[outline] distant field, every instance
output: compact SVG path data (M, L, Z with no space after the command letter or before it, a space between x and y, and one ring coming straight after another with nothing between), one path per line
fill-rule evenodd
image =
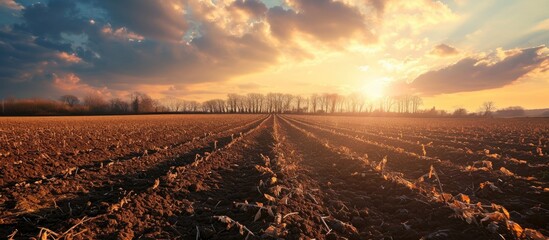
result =
M549 233L549 119L440 119L347 117L292 115L149 115L142 116L60 117L0 118L0 237L51 239L57 238L76 239L238 239L275 238L298 239L421 239L544 239Z

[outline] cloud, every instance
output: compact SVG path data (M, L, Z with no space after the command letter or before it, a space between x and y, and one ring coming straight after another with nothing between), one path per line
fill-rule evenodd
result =
M102 33L106 35L121 39L121 40L134 41L141 41L145 39L143 36L127 30L127 28L123 27L121 27L115 30L114 31L110 25L105 25L101 30Z
M265 4L258 0L235 0L230 6L230 7L244 12L250 16L255 18L259 18L265 15L265 14L268 10L268 9Z
M395 59L389 58L385 58L387 59L382 59L378 61L379 65L383 67L383 69L384 69L389 72L399 71L403 70L405 66L405 62Z
M61 33L81 34L84 31L85 21L78 16L79 12L77 9L76 1L58 0L50 0L47 4L41 3L36 3L25 8L22 12L24 22L21 24L16 24L15 29L22 31L27 31L32 33L45 39L50 38L53 40L57 40L61 39Z
M93 23L79 11L78 1L52 0L45 4L41 3L32 5L23 10L23 22L0 30L0 80L6 92L15 92L14 89L31 92L37 89L26 86L30 84L42 85L53 84L55 89L71 91L76 89L67 87L66 81L50 81L54 75L59 79L68 79L64 76L78 76L79 84L86 84L91 87L101 88L105 86L115 91L122 91L144 83L167 84L184 84L222 81L253 72L259 71L277 63L279 54L268 35L268 24L259 22L247 27L246 31L238 35L234 35L205 18L201 19L200 29L191 42L176 41L183 36L170 31L171 27L159 29L160 32L149 31L147 24L127 26L123 23L138 14L129 16L117 12L118 4L104 3L100 6L110 9L107 16L95 15ZM138 3L127 6L135 11L140 8L142 18L153 12L165 11L175 14L176 8L168 9L167 1L156 7L157 10L145 9L148 3ZM246 12L261 12L262 6L253 0L239 3L235 2L232 6ZM181 22L177 22L177 28L184 27ZM153 26L162 24L156 21ZM167 19L157 21L171 22ZM114 16L120 14L126 17ZM184 15L178 15L182 20Z
M456 63L441 69L427 72L422 74L411 83L409 85L414 91L427 96L436 95L446 93L452 93L474 91L497 88L513 83L530 72L541 67L546 67L549 60L549 52L547 47L543 46L530 48L506 50L508 51L499 50L485 57L481 58L468 57L461 60Z
M453 47L446 44L440 44L436 46L435 46L430 53L432 55L443 57L455 55L458 53L457 49Z
M192 0L124 0L112 1L90 0L51 0L22 7L16 23L0 30L0 81L6 92L36 92L40 89L53 89L52 94L61 91L76 91L81 88L104 89L115 92L132 90L149 91L138 87L160 86L155 91L164 91L169 85L183 89L190 84L207 83L214 87L220 83L253 73L261 72L283 63L287 65L294 61L327 59L328 54L336 54L357 45L363 46L377 41L379 14L397 10L399 5L404 5L411 16L424 16L418 13L423 0L415 0L412 5L394 1L372 0L290 0L269 9L261 0L224 0L214 1ZM441 9L443 17L449 14L443 4L428 4L430 12L436 13ZM402 68L398 62L386 62L385 66L397 70ZM438 15L434 14L428 16L427 22L434 23ZM423 53L427 41L418 44ZM264 86L259 82L241 86ZM402 43L407 46L416 46L411 43ZM204 92L224 91L210 89Z
M385 10L386 4L388 4L389 0L368 0L369 3L376 9L378 13L383 13Z
M374 36L367 25L366 18L357 8L339 1L325 0L297 0L289 2L291 9L285 9L281 7L274 7L269 10L267 17L273 35L281 41L290 41L296 32L307 34L317 40L324 42L332 42L344 39L359 38L363 42L370 42L374 40Z
M189 26L185 18L184 1L170 0L148 1L150 0L124 0L108 1L96 0L94 4L103 9L108 13L109 19L113 24L115 28L126 27L140 35L145 37L159 40L176 42L181 41L183 36L187 30Z
M65 62L73 64L74 63L79 63L83 60L81 58L73 54L69 54L66 52L59 52L57 55L58 58Z
M543 31L548 31L549 29L549 18L546 19L538 23L528 31L532 32Z
M91 94L101 96L105 98L112 97L113 95L122 96L130 94L128 91L121 92L111 91L105 87L94 87L87 84L81 81L80 77L73 73L69 73L57 74L54 73L48 76L52 86L49 91L57 93L59 95L66 92L80 96L83 96Z
M48 59L56 59L58 52L54 52L50 49L46 47L40 46L32 36L24 33L7 29L1 29L0 34L0 82L19 82L28 81L37 76L42 74L48 67L49 64Z
M102 92L107 90L105 88L101 89L92 87L85 83L83 83L79 77L73 73L69 73L60 75L54 73L50 76L54 87L58 88L60 90L66 91L70 91L74 92L75 91L82 93L93 92Z
M441 24L447 24L459 18L443 1L421 0L408 0L406 1L388 1L384 6L384 18L385 22L383 23L386 28L391 30L391 33L396 32L407 32L415 37L425 30L432 29L439 26L447 26Z
M0 0L0 7L8 8L14 10L20 10L24 9L24 7L18 3L13 0Z

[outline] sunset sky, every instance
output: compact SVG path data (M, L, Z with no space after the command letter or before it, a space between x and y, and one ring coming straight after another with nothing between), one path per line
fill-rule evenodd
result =
M143 91L158 99L174 97L199 101L215 98L225 98L227 93L274 92L308 95L314 93L364 94L373 99L388 95L413 94L424 98L424 108L454 109L461 106L475 111L486 100L494 101L497 107L520 106L531 109L549 107L549 1L545 0L449 0L445 1L413 0L179 0L168 1L130 0L98 0L0 0L0 97L39 97L54 98L68 93L80 96L93 92L109 97L124 97L134 91Z

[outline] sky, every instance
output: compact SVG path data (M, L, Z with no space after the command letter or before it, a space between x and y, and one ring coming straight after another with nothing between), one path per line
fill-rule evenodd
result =
M307 96L314 93L363 94L373 101L385 96L416 95L423 97L424 108L453 109L461 107L476 111L484 101L494 101L497 107L520 106L530 109L549 107L549 0L486 0L482 1L464 0L221 0L120 0L114 1L92 0L0 0L0 97L31 97L56 98L64 94L73 94L80 97L90 94L98 94L107 98L128 96L130 92L141 91L159 99L175 98L200 101L225 97L227 93L280 92Z

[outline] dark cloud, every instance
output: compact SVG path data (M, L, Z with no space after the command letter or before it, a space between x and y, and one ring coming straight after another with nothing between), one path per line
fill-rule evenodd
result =
M25 7L22 11L22 23L18 23L0 30L0 82L2 86L3 94L28 93L38 94L34 89L52 90L45 85L51 85L53 74L67 72L82 68L82 63L79 57L71 54L72 45L63 39L62 34L84 34L88 29L86 22L79 17L76 5L73 1L52 0L47 3L36 3Z
M188 27L188 23L185 19L184 12L184 1L166 0L151 1L149 0L123 0L109 1L97 0L94 4L106 10L111 21L115 27L126 27L135 32L146 37L159 40L172 41L176 42L181 41Z
M234 2L233 2L231 6L233 8L241 10L245 12L251 16L255 18L259 18L265 15L268 10L268 9L265 4L258 0L238 0Z
M389 0L368 0L369 3L375 8L377 13L380 14L382 14L385 10L386 5L388 4Z
M106 89L122 91L143 85L181 85L204 82L224 81L239 76L263 70L279 62L282 53L305 58L313 57L297 45L293 45L288 41L296 31L325 43L360 37L368 40L372 38L365 17L353 6L330 0L293 0L291 7L286 9L279 7L269 9L260 0L238 0L227 5L196 0L123 0L111 1L89 0L51 0L40 3L28 4L16 10L19 14L17 23L6 24L0 31L0 95L15 94L23 96L36 93L39 89L56 94L61 91ZM273 36L281 41L273 41Z
M28 81L34 76L36 72L41 71L40 67L45 67L43 63L48 59L52 58L54 54L51 49L38 45L33 37L27 34L9 29L2 29L0 33L0 81L5 82L17 82Z
M344 3L330 0L297 0L292 1L294 9L284 9L281 7L276 7L269 10L268 19L272 31L275 36L282 40L288 40L294 31L302 32L310 35L319 40L327 42L360 36L365 38L362 40L370 40L374 37L370 32L366 22L366 18L360 13L358 9Z
M220 71L213 76L209 76L208 81L215 81L211 78L223 78L223 75L230 76L234 76L257 71L276 63L280 53L269 41L263 31L264 25L258 24L247 33L241 36L232 36L213 24L203 24L202 29L203 36L193 40L193 45L200 54L204 73L197 72L197 77L213 69Z
M5 25L12 24L18 22L21 13L20 12L24 7L18 3L13 0L0 0L0 26Z
M225 80L237 75L245 74L263 69L276 62L279 54L275 47L270 44L262 29L266 27L263 22L240 36L233 36L211 22L201 22L200 35L194 38L191 43L171 41L183 37L177 33L185 30L172 31L173 28L185 27L175 19L172 27L161 28L161 22L156 22L139 25L144 21L131 19L136 18L152 19L154 14L158 14L167 19L157 21L169 23L173 17L167 17L160 13L163 9L169 13L167 0L154 7L145 2L131 3L125 11L136 11L135 15L117 12L122 10L121 2L100 4L110 13L106 19L96 18L93 23L79 15L78 6L72 1L53 0L45 4L35 4L24 9L24 23L0 31L0 80L6 92L15 92L14 88L33 90L26 85L43 85L52 82L48 75L64 76L76 73L83 83L98 88L105 86L115 89L134 84L159 84L190 83ZM236 4L247 11L263 11L257 1L247 1ZM66 39L63 34L81 34L86 39L80 47ZM129 41L134 38L138 38L140 33L144 35L143 41ZM17 82L28 82L25 86ZM157 26L157 30L150 30Z
M291 38L293 32L296 28L296 21L297 13L292 10L286 10L278 6L270 9L268 15L268 19L270 26L271 31L274 36L278 38L283 40L287 40Z
M6 8L14 10L19 10L23 9L23 6L13 0L0 0L0 8Z
M433 49L430 53L431 55L442 56L442 57L454 55L458 53L457 49L453 47L446 44L440 44L436 46Z
M505 51L501 51L485 58L479 59L469 57L465 58L454 64L441 69L424 73L415 79L409 86L415 91L425 95L434 95L446 93L452 93L483 90L502 87L516 81L523 76L535 69L546 64L549 59L547 52L547 47L543 46L538 47Z
M85 23L78 15L79 11L77 9L75 1L59 0L52 0L47 3L36 3L25 8L22 12L24 23L16 25L15 29L23 30L31 32L33 35L46 38L61 39L61 33L79 34L83 32L83 27Z

